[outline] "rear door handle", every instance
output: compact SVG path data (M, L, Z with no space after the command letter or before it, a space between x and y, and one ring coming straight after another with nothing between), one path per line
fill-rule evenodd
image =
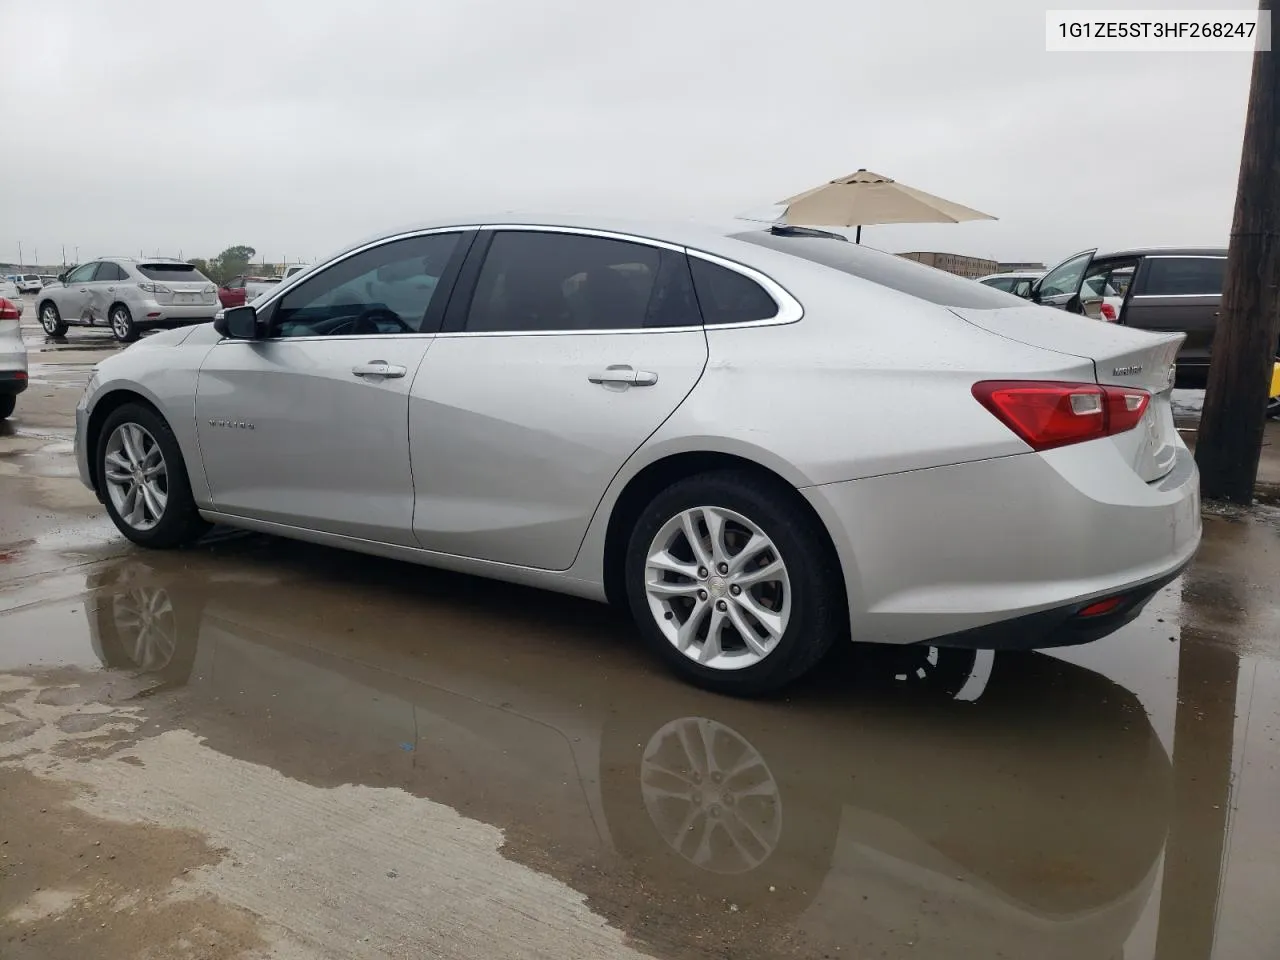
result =
M623 364L615 364L608 367L602 372L589 375L588 378L591 383L605 385L651 386L657 383L659 377L656 373L648 371L637 371L629 365Z
M384 361L372 361L365 364L354 366L350 372L355 376L362 377L403 378L407 373L406 366L388 364Z

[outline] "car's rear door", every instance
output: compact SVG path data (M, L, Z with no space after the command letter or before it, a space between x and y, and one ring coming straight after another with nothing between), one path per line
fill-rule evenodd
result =
M102 261L98 266L91 281L84 285L88 289L87 300L87 312L94 322L106 323L110 306L117 300L117 287L121 286L127 276L125 272L118 264L108 261Z
M1159 332L1182 332L1187 336L1177 357L1180 367L1207 367L1220 307L1226 255L1191 255L1155 254L1144 257L1134 279L1133 291L1125 307L1122 323L1135 328Z
M610 235L551 228L492 227L482 230L453 295L444 327L423 364L410 396L409 428L416 501L413 527L421 547L454 555L546 569L566 569L572 564L595 509L616 472L687 396L706 367L707 345L685 252L678 247Z
M197 384L196 423L202 460L216 510L233 515L378 542L412 545L413 485L409 456L408 403L410 387L442 318L447 293L473 234L462 231L437 231L389 240L360 250L324 268L259 309L267 339L221 341L207 354ZM367 291L376 278L392 277L417 291L417 298L402 297L393 307L369 297Z

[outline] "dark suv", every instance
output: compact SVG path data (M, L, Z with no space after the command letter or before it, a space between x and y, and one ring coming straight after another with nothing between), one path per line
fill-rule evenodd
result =
M1227 251L1223 248L1170 248L1098 253L1096 249L1074 254L1047 272L1031 289L1031 299L1037 303L1106 319L1136 328L1154 331L1186 333L1187 337L1177 357L1178 379L1184 385L1202 385L1206 377L1215 326L1219 315Z

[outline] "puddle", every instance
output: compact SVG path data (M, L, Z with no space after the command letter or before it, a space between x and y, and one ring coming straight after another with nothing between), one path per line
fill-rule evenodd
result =
M1244 882L1258 861L1235 857L1252 842L1225 830L1234 768L1256 771L1235 821L1264 831L1276 744L1236 730L1237 675L1249 671L1255 730L1274 730L1278 677L1193 624L1224 605L1245 607L1245 622L1258 622L1267 601L1205 595L1179 582L1161 593L1140 620L1106 641L1048 656L913 650L889 654L853 649L781 701L743 702L705 694L668 678L638 646L625 620L594 604L263 537L232 537L201 552L134 555L87 568L79 608L58 602L0 617L0 636L20 635L18 661L75 663L148 676L160 686L137 704L143 738L185 730L218 753L326 791L347 785L404 791L503 830L503 854L581 890L591 909L661 956L701 956L699 942L739 957L845 955L1154 957L1157 934L1183 924L1185 938L1214 935L1216 890L1237 890L1237 930L1260 924L1259 893ZM1180 784L1207 799L1189 819L1174 802ZM1209 530L1204 578L1212 579L1216 543L1242 534ZM1171 861L1165 837L1182 853Z

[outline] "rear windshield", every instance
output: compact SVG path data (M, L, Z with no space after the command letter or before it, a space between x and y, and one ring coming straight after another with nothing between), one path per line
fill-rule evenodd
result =
M207 278L190 264L164 263L162 264L140 264L137 268L140 273L148 279L177 282L209 282Z
M1222 258L1190 257L1150 257L1148 261L1148 266L1143 293L1152 296L1188 295L1221 295L1226 261Z
M41 278L37 275L28 274L23 276L23 279L29 281L37 281Z
M768 231L753 231L732 235L732 239L744 241L802 258L942 306L977 309L998 309L1027 305L1024 300L984 284L921 264L845 241L801 236L780 236Z

